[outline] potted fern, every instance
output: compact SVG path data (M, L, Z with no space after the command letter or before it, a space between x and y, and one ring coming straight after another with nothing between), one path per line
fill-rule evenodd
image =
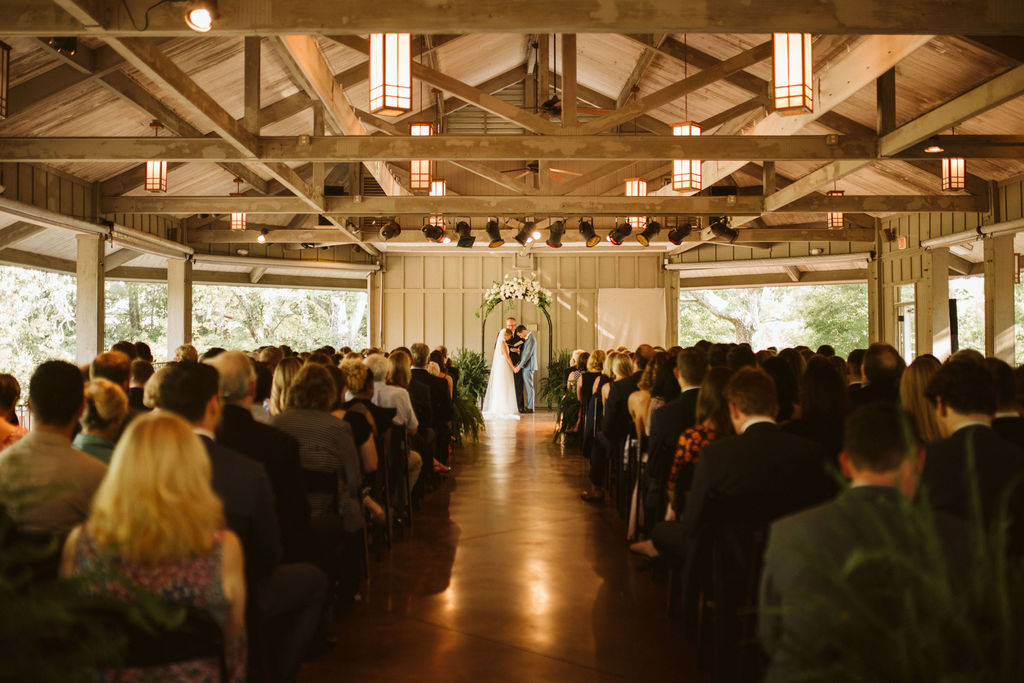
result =
M477 352L462 347L454 354L452 361L459 373L459 380L453 400L453 415L452 424L453 434L460 443L466 438L472 442L477 442L479 435L479 431L483 424L483 418L479 407L486 389L489 372L484 356Z

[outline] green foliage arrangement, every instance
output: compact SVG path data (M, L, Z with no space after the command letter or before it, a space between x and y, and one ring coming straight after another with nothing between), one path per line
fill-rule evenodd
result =
M456 394L453 398L453 417L452 422L453 434L459 444L467 441L476 443L479 439L479 431L483 424L483 417L480 409L474 399L470 397L466 392Z
M550 364L547 369L547 374L541 381L538 394L556 414L556 427L555 438L558 439L563 434L570 435L569 431L575 426L578 415L579 403L575 390L566 387L566 376L571 361L572 351L568 349L561 349L555 353Z
M964 543L949 545L949 533L940 534L935 514L921 495L917 501L901 500L898 510L868 505L858 511L856 524L836 531L840 534L868 534L875 542L852 553L840 567L822 549L807 547L801 551L814 574L805 596L786 609L814 615L814 643L793 645L784 651L793 665L771 680L850 683L863 681L976 683L1024 681L1024 560L1007 558L1009 518L1005 497L998 522L988 528L983 521L980 501L975 484L970 524L964 524Z
M483 354L466 348L459 348L452 357L452 362L459 372L459 380L456 392L462 394L468 394L474 402L478 403L482 400L486 390L489 376L489 369Z

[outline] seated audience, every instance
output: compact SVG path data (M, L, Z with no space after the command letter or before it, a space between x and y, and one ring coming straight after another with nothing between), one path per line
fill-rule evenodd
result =
M120 352L126 355L129 359L131 361L135 360L137 356L137 350L134 344L125 340L121 340L113 345L110 350Z
M437 376L445 380L448 384L449 398L454 397L454 380L450 375L448 371L448 366L445 358L440 350L436 350L430 352L429 361L437 364L438 372Z
M15 443L29 432L23 426L13 423L16 408L21 395L21 388L16 378L9 374L0 374L0 451Z
M153 362L139 358L131 362L128 395L128 401L130 408L139 413L146 412L150 409L145 406L144 402L145 384L154 373Z
M143 404L147 410L152 410L159 407L159 386L163 376L173 364L168 364L155 371L153 375L148 379L144 387L143 396Z
M994 520L1005 495L1009 495L1009 512L1011 523L1011 552L1018 554L1024 547L1024 498L1019 480L1024 472L1024 450L1000 437L990 426L996 410L995 384L984 364L966 360L950 360L931 378L926 395L935 408L941 439L928 444L922 482L931 504L935 509L967 520L971 519L971 482L976 479L984 521L987 525ZM968 468L973 461L973 474Z
M766 360L761 368L766 373L773 379L777 394L777 400L779 408L776 418L780 424L799 417L799 387L801 379L806 371L806 361L798 353L789 356L790 359L799 359L800 373L794 371L794 363L787 361L784 354Z
M26 533L63 536L86 519L94 493L107 472L107 465L72 447L71 436L83 411L84 399L84 383L78 367L63 361L46 361L36 368L30 380L29 391L29 404L32 414L32 430L12 445L0 452L0 494L19 530Z
M637 385L637 390L630 394L627 399L627 409L632 420L635 433L644 443L649 435L649 420L650 406L655 378L668 359L668 353L663 351L655 353L643 371Z
M128 412L128 401L121 387L106 379L99 378L88 381L84 386L85 406L84 411L80 419L81 430L74 438L72 446L109 465L112 454Z
M604 498L604 484L609 464L617 454L621 454L623 447L633 428L627 409L627 401L630 394L636 390L641 372L633 372L636 366L628 354L615 353L608 356L614 381L606 384L602 388L603 416L601 420L600 433L591 454L590 473L590 488L581 493L581 498L588 502L601 502ZM646 367L646 358L641 362Z
M700 453L689 495L680 522L661 522L652 531L652 540L656 553L677 558L684 557L697 534L726 522L755 526L768 524L775 519L825 500L835 490L824 467L821 448L815 443L781 431L773 418L778 412L777 394L771 377L760 370L743 367L731 377L726 390L730 416L736 435L717 440L704 447Z
M932 355L922 355L914 360L907 368L901 377L899 394L901 407L907 412L919 443L925 444L940 440L941 436L934 408L926 397L927 388L932 378L941 368L941 363Z
M411 346L411 384L422 384L429 388L429 394L431 405L431 425L434 432L434 443L433 456L439 465L435 465L435 471L449 472L450 468L448 464L449 457L450 423L452 416L452 398L447 380L431 376L426 369L430 351L426 344L416 343Z
M185 422L165 411L140 418L128 427L112 459L110 471L97 492L87 522L73 529L64 545L60 571L65 578L82 574L88 576L87 590L108 597L126 599L124 581L152 592L169 603L203 610L220 623L224 635L229 681L244 681L246 676L245 631L246 582L244 577L242 548L238 537L225 527L223 505L210 487L211 467L203 445ZM201 659L119 672L111 680L220 680L220 668L218 659Z
M134 343L136 351L136 359L146 361L152 364L155 361L150 347L146 342L138 341Z
M396 427L404 430L406 435L411 439L417 435L419 426L407 388L410 376L410 369L407 357L403 354L398 354L386 359L382 354L370 354L364 361L373 379L372 404L381 408L390 409L396 411L391 423ZM410 487L415 486L423 467L422 454L411 445L415 442L410 441L411 446L407 457ZM405 493L400 488L397 505L404 504ZM354 394L358 399L369 389ZM398 439L396 434L392 439Z
M907 418L892 403L874 403L856 410L846 423L841 465L852 486L826 504L781 519L772 525L765 555L760 592L759 636L771 662L766 682L797 680L810 663L821 664L833 659L844 635L851 635L847 605L856 600L857 620L865 620L864 613L871 614L873 595L878 595L879 570L887 582L906 581L908 593L921 576L905 569L886 566L894 544L909 554L924 544L907 511L906 499L914 497L924 456L907 425ZM935 520L939 538L945 543L949 559L968 556L963 528L953 519L937 516ZM900 628L888 623L874 634L864 633L857 638L885 646L887 628ZM925 572L944 558L921 555ZM889 585L884 595L899 596L900 585ZM832 580L833 576L844 576L841 588ZM850 565L856 553L861 560ZM946 578L952 586L956 579Z

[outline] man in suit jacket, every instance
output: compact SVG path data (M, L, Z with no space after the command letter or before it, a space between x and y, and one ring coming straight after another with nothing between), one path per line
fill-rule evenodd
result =
M859 605L887 611L888 605L871 602L881 585L870 566L885 572L883 583L902 575L907 585L894 584L881 594L884 603L904 591L914 591L910 572L888 571L876 561L849 575L844 584L847 590L839 591L823 577L842 573L849 557L855 552L890 549L897 544L897 552L919 550L927 540L922 539L908 507L916 488L924 454L913 440L907 416L892 404L876 403L857 409L846 422L844 444L839 463L852 486L832 501L777 521L771 527L760 584L759 636L771 663L766 681L785 681L800 671L802 658L819 663L833 657L829 649L851 625L842 623L849 615L847 596L853 594ZM961 568L955 560L971 556L966 551L965 527L956 520L937 514L936 527L956 570ZM918 568L926 573L931 567Z
M771 377L759 369L746 367L735 373L728 384L726 394L736 435L714 441L701 450L681 521L660 523L652 530L652 540L633 545L634 551L653 556L661 554L679 558L685 557L693 538L699 533L723 524L738 523L754 526L765 526L779 517L820 502L834 494L821 447L803 438L782 432L774 421L778 406L775 384Z
M227 526L240 537L244 553L248 602L247 619L250 628L267 629L275 622L288 624L278 639L260 638L270 649L275 679L292 680L296 677L304 654L316 635L327 597L328 577L314 565L306 563L280 564L282 553L272 488L262 465L217 442L215 434L222 418L222 400L218 372L213 366L195 362L181 362L169 366L161 380L159 388L160 407L178 414L190 423L205 445L211 462L213 489L222 500ZM260 666L263 653L252 651L249 666Z
M865 352L863 360L863 381L860 390L850 395L855 407L879 401L899 403L899 386L902 373L906 366L904 360L892 345L884 343L872 343Z
M1024 449L1024 420L1021 416L1017 405L1015 380L1013 370L1006 362L996 358L985 358L986 366L993 378L997 400L996 411L991 426L1000 437Z
M448 460L448 448L450 428L449 423L453 415L452 398L449 392L447 381L442 378L431 375L426 368L430 351L429 347L422 343L415 343L411 348L412 367L411 371L413 383L420 383L428 388L431 411L431 420L429 424L433 429L435 437L432 455L439 463L446 464Z
M707 354L697 348L687 348L677 354L674 372L682 393L652 413L648 449L648 469L658 492L664 493L679 438L683 431L695 425L696 417L696 405L700 385L708 369Z
M537 368L537 359L536 355L537 347L536 337L523 325L519 325L515 330L515 334L523 343L519 361L514 368L515 373L522 376L524 402L523 413L533 413L535 405L535 392L533 376Z
M922 481L934 509L965 519L970 519L971 481L976 481L984 519L987 525L995 519L1003 496L1011 485L1024 473L1024 450L1000 437L991 426L996 407L995 384L984 364L968 360L954 360L945 363L929 382L926 395L935 408L939 429L944 438L928 445ZM1011 496L1009 511L1011 526L1010 551L1016 555L1024 549L1024 495L1019 485ZM969 472L969 460L974 462L974 473Z
M263 465L273 490L276 514L280 529L284 561L299 561L305 557L310 523L310 511L304 484L298 442L291 436L266 424L257 422L251 414L256 377L252 364L246 355L239 351L228 351L206 361L218 370L222 396L224 400L223 416L216 434L219 442Z

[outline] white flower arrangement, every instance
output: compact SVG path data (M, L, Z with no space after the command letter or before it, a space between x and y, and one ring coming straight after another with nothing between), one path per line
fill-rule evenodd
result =
M485 292L481 310L484 318L488 316L494 308L504 301L515 299L521 299L533 304L546 314L551 304L551 292L541 287L535 273L528 278L520 276L508 276L500 283L496 283ZM481 314L479 310L476 314L479 318Z

